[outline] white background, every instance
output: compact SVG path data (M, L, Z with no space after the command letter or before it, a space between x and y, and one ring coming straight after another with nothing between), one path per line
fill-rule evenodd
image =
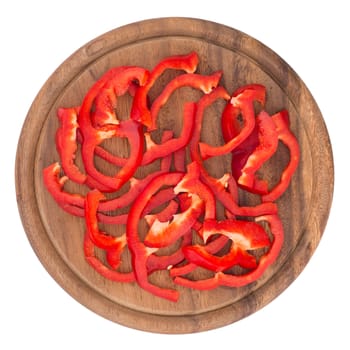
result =
M299 349L316 348L350 349L348 334L350 306L349 270L350 266L348 256L350 241L348 198L350 193L348 182L350 125L349 107L350 85L349 12L345 1L232 1L118 1L12 1L1 1L0 36L1 40L0 59L0 136L0 210L0 349L34 348L39 349L104 349L108 348L181 349L187 348L208 349L223 347L235 349ZM321 110L327 125L333 147L336 180L332 211L322 240L311 260L297 280L279 297L260 311L234 324L212 331L187 335L161 335L138 331L115 324L98 316L75 301L50 277L33 252L21 224L17 209L14 181L15 152L20 131L31 103L48 77L73 52L95 37L122 25L145 19L166 16L197 17L221 23L240 30L263 42L287 61L310 89Z

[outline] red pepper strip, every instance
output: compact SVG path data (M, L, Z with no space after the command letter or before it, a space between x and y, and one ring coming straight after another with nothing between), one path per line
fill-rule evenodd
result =
M145 220L150 227L157 219L159 222L165 222L171 219L173 215L177 212L179 206L177 202L175 200L171 200L167 206L167 207L162 210L161 212L154 214L148 214L144 216Z
M274 121L265 111L261 111L256 118L258 129L258 136L259 144L249 156L246 163L242 169L241 174L238 180L238 184L242 187L251 192L259 194L266 194L268 191L268 185L265 180L259 179L255 175L259 168L276 152L278 145L278 136Z
M184 107L183 118L183 126L181 134L178 138L173 138L160 144L157 144L152 141L147 144L147 149L143 156L141 164L144 165L150 164L152 162L156 159L161 158L173 153L186 146L191 138L192 132L194 125L194 120L196 105L195 103L186 103ZM150 134L146 133L145 137L146 136L150 137Z
M214 276L210 278L202 280L191 280L185 277L179 276L175 277L174 281L175 283L183 286L200 290L210 290L219 286L240 287L247 285L255 281L263 275L267 268L275 262L279 254L283 244L284 238L284 234L282 222L277 215L267 215L256 218L256 221L268 221L273 237L273 241L268 252L262 257L261 257L257 268L243 275L235 275L227 274L222 271L216 272Z
M57 115L60 122L60 126L56 133L56 147L60 157L62 166L64 172L69 178L71 180L80 184L86 183L90 188L98 188L102 191L109 191L110 189L102 184L99 183L89 176L81 172L74 161L76 156L77 146L77 142L80 136L77 122L77 118L79 107L72 108L59 108Z
M118 66L120 67L115 67L109 70L100 78L96 81L85 96L81 108L78 118L78 123L83 135L85 136L85 132L89 129L94 128L94 124L91 118L93 115L94 104L97 98L102 94L105 87L113 88L114 95L120 96L125 94L132 83L133 84L137 80L140 86L145 85L149 77L149 72L143 68L132 66ZM114 125L118 123L115 119L111 124L111 113L115 115L114 107L109 105L107 109L108 114L103 108L107 106L102 106L99 123L102 128L107 125ZM105 114L104 118L101 117Z
M64 185L68 178L67 176L59 177L60 169L61 169L59 163L54 163L43 169L43 177L45 185L49 192L61 208L67 212L75 216L84 217L85 213L84 209L85 205L85 197L79 194L70 193L63 190ZM175 197L175 195L172 189L165 189L160 191L151 198L145 210L146 214L158 206L169 201ZM126 224L127 214L112 216L98 212L97 215L98 221L109 224ZM145 186L154 177L152 177L143 185ZM99 210L103 203L102 201L99 205ZM129 204L134 199L130 199ZM158 173L157 176L161 174L163 173ZM135 194L136 199L137 194Z
M205 207L204 218L207 219L214 219L216 216L216 203L214 195L206 185L200 181L200 167L197 162L193 162L187 165L187 172L183 178L179 182L174 189L175 194L184 193L188 193L191 198L195 193L202 201L203 199Z
M222 71L219 71L209 76L192 73L180 75L171 80L165 87L160 94L154 101L151 107L152 124L155 129L156 125L156 122L160 109L165 105L172 94L176 90L182 87L191 87L200 90L206 94L210 93L218 85L222 75Z
M82 184L86 181L86 174L82 173L74 161L76 156L77 148L77 133L78 127L77 118L79 107L75 107L73 108L59 108L57 112L57 116L60 122L60 126L57 130L56 135L56 147L60 157L63 170L66 175L73 181L77 183Z
M160 191L151 198L145 210L145 214L149 212L158 206L167 202L175 197L172 189L165 189ZM103 213L97 212L97 218L99 222L107 224L115 224L117 225L122 224L126 224L127 220L128 214L115 215L108 215ZM83 207L72 204L68 202L61 204L57 202L63 210L72 215L79 217L84 217L85 211ZM75 198L71 198L77 195L75 194L65 193L67 194L66 198L74 202ZM53 189L55 198L60 198L62 194L58 194L59 189Z
M207 176L202 176L203 182L207 184L217 198L231 214L238 216L250 216L254 217L259 216L266 214L277 214L277 204L270 202L262 203L255 206L248 207L246 206L239 206L232 195L226 191L225 187L219 182L212 178L206 175Z
M133 177L129 180L130 184L129 190L124 194L120 196L110 200L101 202L99 207L99 211L112 211L129 205L143 190L146 185L155 177L159 175L164 173L169 172L171 164L171 157L170 155L161 159L160 170L154 172L148 175L142 179L137 179ZM168 140L173 134L172 131L166 131L163 133L162 140L164 141Z
M256 221L266 221L269 223L270 229L273 235L273 241L269 250L260 260L257 268L250 272L241 276L237 276L221 273L220 273L219 277L220 285L235 287L240 287L248 284L256 280L261 277L266 270L272 263L276 261L282 247L284 239L284 233L283 226L281 221L277 215L266 215L257 218Z
M111 84L111 80L108 80L95 98L94 103L94 109L91 115L92 122L93 126L97 128L102 127L109 124L113 124L118 125L119 121L117 114L116 116L117 99L116 94L115 96L113 85Z
M191 196L189 193L183 192L176 195L180 205L180 209L182 212L186 210L191 206L192 202ZM202 223L200 221L196 220L197 221L193 224L192 229L198 232L202 227Z
M175 172L161 175L153 179L136 199L130 209L126 227L127 242L131 254L133 270L137 281L141 288L157 296L173 301L177 301L179 295L176 290L162 288L150 283L148 279L147 263L148 257L154 248L147 248L140 238L138 232L138 224L143 214L145 207L150 199L163 185L168 186L174 186L180 181L183 176L183 173Z
M83 135L83 141L81 151L83 160L87 173L97 181L107 186L113 190L110 191L115 191L121 188L131 177L141 163L143 152L143 140L142 125L132 120L127 120L122 122L118 126L114 126L114 129L110 128L108 131L104 131L90 128ZM124 166L113 176L108 176L102 173L95 167L94 160L94 156L95 148L105 139L114 136L123 137L128 139L130 146L130 156Z
M142 215L146 215L159 206L170 201L175 198L175 195L172 188L168 188L161 190L152 196L147 205ZM114 216L101 213L98 213L97 216L99 221L103 223L110 224L126 224L127 220L128 214L123 214Z
M258 129L258 125L256 124L251 134L237 147L232 151L232 158L231 162L232 166L231 169L233 177L238 180L242 173L242 169L243 169L249 157L258 146L259 144ZM233 128L231 126L231 131ZM240 129L237 130L238 133ZM233 136L229 138L230 140Z
M132 175L138 166L142 158L143 148L143 139L142 126L132 120L128 120L118 125L111 124L107 124L98 129L94 128L91 119L91 113L95 99L108 81L112 79L117 82L114 86L114 91L116 95L123 95L133 81L138 80L140 85L144 85L148 78L149 73L145 69L138 67L117 67L110 70L101 77L92 87L86 95L83 101L78 117L78 122L83 139L81 152L86 172L98 182L103 184L111 189L111 191L119 189ZM104 140L114 136L125 137L129 140L131 151L128 161L122 169L113 177L104 175L95 168L94 161L94 156L95 148Z
M167 269L171 272L174 266L178 264L184 260L184 255L182 251L182 247L189 245L192 241L192 234L190 230L182 236L182 241L180 247L176 251L169 255L157 255L154 253L150 255L147 261L147 268L149 273L152 273L154 271Z
M75 216L84 217L85 213L84 209L85 203L85 197L79 194L75 193L70 193L63 190L64 185L69 177L65 176L60 177L60 172L61 168L58 163L54 163L46 167L43 171L43 176L45 185L47 189L58 205L65 211L70 214ZM108 222L109 217L105 215L101 214L100 220L104 221L105 218Z
M126 158L117 156L112 154L101 146L97 146L95 149L95 155L99 156L100 157L110 163L120 167L125 166L126 163L128 159ZM173 138L173 131L167 130L166 129L163 133L162 138L162 145ZM144 133L145 138L147 144L147 133ZM164 156L163 160L165 158L165 154ZM169 160L171 162L170 157Z
M288 111L284 110L272 116L272 118L276 126L277 131L278 135L278 139L284 143L288 148L290 153L290 157L289 162L287 166L284 170L280 179L279 183L267 194L262 196L262 200L265 202L270 201L274 201L280 197L285 191L289 185L292 177L298 165L300 158L300 150L298 142L296 138L290 129L289 124L289 118Z
M123 251L121 248L120 250L118 246L117 248L112 248L105 250L106 257L106 261L110 267L114 269L114 270L118 269L121 263L121 255ZM124 238L126 245L126 237L125 232L122 236L118 236Z
M94 249L95 247L87 232L84 239L84 251L85 257L89 264L100 274L106 278L113 281L122 282L132 282L135 280L134 271L124 273L118 271L112 270L103 264L95 255Z
M273 203L263 203L253 207L241 207L227 191L223 185L216 179L210 176L204 167L202 158L198 149L198 144L201 134L201 127L205 109L218 99L221 98L227 99L228 94L223 87L219 86L209 94L202 97L198 102L195 122L195 126L190 144L190 151L191 159L200 165L201 171L201 178L204 184L207 185L214 194L216 198L220 200L227 210L229 210L233 215L252 216L257 216L265 214L272 214L277 213L277 206Z
M149 131L156 128L152 121L151 113L148 107L147 102L147 97L148 93L158 78L162 75L165 70L169 69L173 69L182 70L188 73L192 73L196 70L198 63L198 56L194 51L191 54L185 55L170 56L160 61L150 73L147 83L136 90L131 111L131 118L141 123L146 126Z
M89 233L90 238L95 245L100 248L105 249L120 247L120 249L124 248L126 242L125 237L122 238L109 235L106 233L99 230L97 216L97 209L100 201L106 198L102 193L97 190L93 190L88 193L86 197L85 208L85 219L88 235Z
M169 255L157 255L154 253L150 255L147 261L147 265L148 273L158 270L168 269L177 264L181 262L184 258L182 247L187 245L191 243L192 239L192 234L190 229L189 231L182 235L182 241L181 246ZM148 215L144 216L149 226L157 219L163 222L169 220L173 214L175 214L178 208L178 203L172 200L164 210L158 214Z
M152 253L148 258L147 263L147 269L149 274L157 270L169 269L173 266L181 262L184 258L182 247L186 246L192 242L192 236L191 229L184 234L182 234L182 241L180 247L172 253L168 255L157 255L156 252ZM146 215L145 218L148 224L151 225L156 218L160 221L165 221L169 220L171 216L175 213L178 207L178 203L172 200L166 208L161 212L157 214L150 215ZM151 202L150 200L147 206L148 207ZM153 198L158 195L156 194Z
M44 183L47 189L58 205L64 210L69 209L70 206L75 206L83 208L85 204L85 198L79 194L74 194L63 191L63 187L68 178L67 176L60 177L61 168L58 162L56 162L43 169L43 177Z
M228 110L223 113L222 118L222 129L223 135L225 142L229 142L233 138L237 136L242 130L242 123L239 119L239 115L242 113L243 115L243 110L241 110L241 106L244 106L246 102L254 100L260 103L264 108L266 99L266 89L263 85L255 84L249 84L239 88L235 90L232 96L230 103L226 107ZM252 105L249 103L248 108Z
M115 165L121 167L125 165L127 161L127 158L117 156L112 154L101 146L96 146L95 149L95 155L98 156L103 159L110 163ZM83 138L81 134L78 129L77 139L80 144L83 142Z
M157 218L160 220L168 220L177 210L178 206L177 202L173 201L170 201L167 207L165 208L160 212L156 214L150 214L145 216L145 217L147 221L151 220L155 220ZM117 269L119 266L121 260L120 256L121 256L122 249L118 249L119 247L117 248L108 248L106 251L106 259L108 263L112 268ZM118 238L122 239L124 244L126 245L126 234L124 233L123 235L118 237ZM125 225L127 220L126 216L125 221ZM96 227L97 227L97 222L95 223Z
M238 186L236 181L232 175L233 174L228 174L227 182L222 184L224 185L224 187L228 189L228 191L231 195L234 201L237 203L239 202L239 195Z
M176 241L189 230L197 220L197 219L202 212L203 206L203 201L197 194L191 194L191 204L188 209L178 214L174 214L170 221L162 222L156 219L152 224L144 240L144 245L151 247L155 247L159 248L168 246L172 244Z
M174 153L174 166L175 170L181 172L185 172L186 170L186 150L187 149L183 148L175 152Z
M240 247L235 246L235 244L232 244L228 253L223 256L219 256L208 253L203 245L191 245L183 248L185 258L190 262L197 266L202 267L214 272L223 271L232 267L238 265L244 268L251 269L256 268L257 264L255 257Z
M209 242L204 246L206 251L210 254L214 254L218 252L226 245L229 240L226 236L221 235L217 238ZM185 265L179 266L175 266L170 269L170 276L173 277L184 275L185 275L195 270L195 269L199 267L194 263L187 262Z
M232 123L241 114L244 121L244 125L239 134L232 138L225 144L221 146L212 146L205 143L199 143L200 151L201 155L204 160L210 157L222 155L229 153L243 142L250 134L254 130L255 120L254 101L259 101L263 106L265 102L265 87L261 85L247 85L249 86L242 87L234 92L230 101L224 110L222 118L223 129L232 127L226 124Z
M232 242L230 250L228 253L222 256L218 256L208 253L203 245L196 245L188 246L183 248L184 254L187 260L215 272L223 271L236 265L248 268L252 268L256 267L256 259L245 251L249 250L253 250L265 247L270 245L269 237L263 228L258 223L240 220L225 220L219 222L215 220L205 220L203 224L203 236L204 242L207 242L208 238L216 234L220 234L229 238Z
M126 66L121 66L123 67L116 68L104 85L97 94L94 101L94 109L91 115L93 126L98 128L110 124L119 125L119 120L117 114L116 116L117 97L123 95L128 91L130 95L134 95L139 85L135 82L144 85L149 77L149 72L140 67ZM123 71L129 71L138 76L136 77L128 76L128 73ZM125 74L128 77L123 78Z

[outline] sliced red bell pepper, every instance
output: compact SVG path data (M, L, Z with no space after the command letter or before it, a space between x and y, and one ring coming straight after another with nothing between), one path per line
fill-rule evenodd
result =
M124 282L126 283L135 281L134 271L126 272L120 272L110 268L103 264L95 254L95 247L90 237L86 232L84 240L84 251L85 257L88 263L100 274L106 278L112 281L120 282Z
M157 97L152 104L151 109L152 125L156 126L156 121L161 108L164 106L174 92L176 90L182 87L191 87L195 89L200 90L206 94L210 93L213 89L217 87L222 76L222 72L218 71L211 75L207 76L193 73L183 74L176 77L169 82L162 91Z
M141 162L143 153L143 140L142 125L132 120L126 120L117 125L110 128L106 131L99 130L92 128L87 129L83 135L84 140L81 146L81 152L86 171L92 178L110 188L111 188L111 192L120 189L133 175ZM106 175L97 169L94 163L94 158L95 148L104 140L113 137L120 137L128 139L130 146L130 155L125 165L113 176Z
M183 249L185 257L191 262L197 265L216 272L225 270L237 265L247 268L252 268L256 267L256 261L254 257L247 252L264 247L269 246L270 242L269 237L263 228L258 223L242 220L226 220L222 221L210 220L205 220L203 224L203 238L205 243L212 235L219 234L228 237L232 242L229 252L222 256L218 256L208 253L204 245L199 244L185 247Z
M152 226L155 221L164 222L171 220L172 216L176 214L178 210L179 205L175 200L171 200L168 204L161 212L154 214L148 214L144 216L144 217L146 221L149 226Z
M258 133L258 138L259 142L258 145L248 157L246 162L243 168L241 168L241 174L237 181L240 186L251 192L259 194L266 194L268 191L268 184L266 180L260 179L256 176L256 173L265 162L272 157L272 155L276 152L278 145L278 136L274 121L267 112L261 111L256 118Z
M83 195L77 194L69 193L63 190L65 182L69 180L67 176L60 177L61 168L58 162L56 162L43 169L43 179L45 186L58 205L63 209L69 212L69 207L74 206L84 208L85 203L85 199Z
M117 269L119 267L121 260L121 254L123 249L126 244L126 233L118 237L121 241L123 245L122 249L120 249L120 246L110 248L106 248L106 259L108 263L113 269ZM168 203L170 204L160 212L156 214L151 214L144 216L148 221L157 220L155 219L167 221L177 210L179 204L173 200ZM165 261L156 255L150 264L148 259L148 265L147 265L149 273L157 269L158 267L162 269L167 268L160 264L165 263ZM147 208L146 212L154 208ZM98 225L97 221L94 225ZM154 256L152 254L150 257ZM126 219L125 222L126 225Z
M186 246L192 242L192 234L190 230L183 235L181 239L182 241L178 249L173 252L169 254L163 255L159 255L155 252L149 256L147 262L147 266L148 274L158 270L169 270L170 275L174 265L175 266L180 263L184 260L184 254L181 248Z
M212 219L216 217L216 203L214 195L211 191L205 184L201 182L200 177L200 166L197 162L193 162L187 165L187 172L183 178L178 183L174 189L175 194L184 193L188 193L191 198L195 193L204 203L204 219Z
M74 107L72 108L59 108L57 112L57 116L60 122L60 126L57 130L56 135L56 148L59 154L61 162L62 167L64 172L72 181L82 184L86 181L86 175L78 167L75 163L76 153L78 148L77 143L77 137L78 125L77 121L79 109L79 107Z
M194 129L191 141L190 142L190 151L191 159L200 165L201 171L201 178L204 184L206 184L225 207L228 210L234 215L251 216L257 216L265 214L273 214L277 212L277 206L273 203L264 203L251 207L247 207L239 206L234 199L226 190L218 180L210 176L203 165L203 160L199 151L198 146L200 138L202 121L204 116L205 109L219 99L227 99L228 95L226 91L223 87L219 86L209 94L202 97L198 102L195 122L196 127Z
M100 78L96 81L85 96L82 103L78 119L78 123L83 135L89 128L103 128L109 125L120 124L115 113L115 106L113 101L116 101L114 96L120 96L124 95L136 80L140 86L145 85L149 77L149 72L143 68L132 66L119 66L109 70ZM97 100L97 107L95 104ZM95 118L99 120L94 120Z
M96 246L103 249L108 249L117 248L122 251L126 245L126 240L125 236L117 237L112 236L100 230L98 224L97 213L99 202L106 198L103 194L97 190L89 191L86 197L85 208L85 219L87 231L91 240Z
M235 275L226 273L223 271L219 271L214 274L214 276L203 280L192 280L183 276L177 276L173 279L175 283L190 288L202 290L210 290L219 286L240 287L250 284L260 278L265 272L267 268L275 262L282 248L284 239L284 232L282 223L277 215L265 215L255 219L258 221L264 221L268 222L273 238L269 251L264 255L260 259L257 267L253 270L241 275Z
M262 196L262 200L265 202L277 200L285 191L288 187L290 183L291 179L297 168L300 160L300 149L299 144L295 136L290 129L289 122L289 115L287 110L283 110L278 113L272 116L272 118L275 124L279 140L286 145L289 150L290 154L289 162L285 169L284 169L279 182L269 193Z
M225 246L229 240L226 236L221 235L214 239L212 240L205 245L204 248L208 254L214 254L218 253L221 249L225 247ZM194 263L186 262L188 263L183 264L180 266L175 266L170 269L170 276L173 277L180 276L188 274L198 268L198 267L199 266Z
M199 216L202 212L203 205L203 201L197 194L191 194L191 205L183 212L176 214L174 214L171 220L163 222L156 219L151 225L149 231L148 231L144 240L144 244L150 247L155 247L159 248L162 247L169 246L179 239L185 233L193 226Z
M130 209L127 222L126 230L128 247L131 253L133 270L137 281L140 287L153 294L171 301L176 301L179 295L177 290L162 288L153 284L148 280L147 261L150 254L153 253L155 248L149 248L144 244L139 235L138 228L138 224L143 214L144 209L152 196L163 186L174 186L180 181L183 176L183 173L174 172L161 175L153 179L136 199Z
M173 301L178 300L178 291L153 284L148 276L155 271L166 269L176 284L198 289L211 289L221 285L233 287L244 286L258 279L277 258L283 243L283 226L277 215L277 206L274 202L286 189L299 161L300 153L296 138L290 130L288 114L284 110L271 117L264 111L256 112L256 101L264 108L266 96L265 87L255 84L243 86L230 95L219 83L221 72L206 76L194 74L198 64L197 53L181 56L171 56L161 61L150 73L142 67L126 66L113 68L101 77L87 93L80 107L62 109L58 111L60 126L56 133L56 145L62 164L63 172L57 162L43 170L44 183L55 200L66 212L85 218L86 228L84 251L87 261L97 272L114 281L128 282L135 281L143 289L157 296ZM205 94L196 102L184 102L183 129L178 137L174 138L172 132L162 130L163 136L159 144L152 139L151 131L156 130L158 114L175 90L187 86L200 90ZM217 147L201 142L202 122L206 108L219 99L226 101L226 106L222 114L222 133L226 144ZM289 148L290 159L278 182L271 190L264 178L258 178L258 171L277 149L278 140ZM222 155L232 153L232 174L225 174L219 179L212 177L205 167L204 161L210 157ZM177 69L187 72L173 78L149 105L149 91L166 69ZM129 156L125 158L110 152L102 146L103 141L116 137L126 138L129 143ZM116 109L118 98L128 92L134 97L129 119L119 120ZM259 194L263 202L253 207L239 206L238 185L247 191ZM65 192L64 185L68 179L91 188L86 196ZM141 178L135 178L136 170L155 161L160 160L160 170ZM100 230L100 223L125 225L125 233L116 237ZM94 164L96 155L118 168L114 175L107 175ZM121 272L122 252L128 246L133 271ZM196 269L207 269L210 278L194 281L184 276ZM148 221L149 229L145 234L138 232L140 219ZM216 206L223 204L225 219L217 222ZM77 150L81 150L84 169L80 170L75 161ZM250 271L236 275L230 269L237 265ZM107 265L95 254L95 249L105 252ZM266 221L271 230L267 233L258 222ZM102 192L116 192L116 197L107 199ZM253 254L251 250L264 248L267 254ZM129 214L117 214L113 211L120 209L128 210ZM255 217L257 222L243 220L243 216Z
M140 179L132 177L129 180L130 187L126 193L122 195L112 199L106 201L102 201L99 206L99 211L112 211L130 205L143 190L146 186L151 180L159 175L169 172L171 164L171 157L170 155L161 159L160 170L154 172L149 174L145 177ZM164 142L172 136L172 132L168 131L163 133L162 139Z
M219 277L220 285L235 287L240 287L246 285L255 281L262 276L266 269L274 263L278 257L282 248L284 239L284 232L282 223L280 219L277 215L267 215L259 217L255 221L265 221L269 224L271 232L273 236L273 240L269 250L266 254L261 257L257 268L252 271L242 275L238 276L230 275L231 274L220 273Z
M174 152L173 156L174 160L174 166L175 170L181 172L185 172L186 170L186 150L187 149L183 148L175 152Z
M82 144L81 151L86 172L98 182L103 184L111 189L111 191L119 189L133 174L138 166L142 158L143 148L143 141L142 126L132 120L127 120L117 125L117 122L109 123L110 116L106 115L105 123L98 122L102 127L95 128L91 119L91 114L93 110L95 100L102 92L104 87L108 84L113 87L115 95L120 96L126 93L130 85L133 81L137 80L140 85L144 85L148 78L150 72L140 67L127 66L129 67L122 67L112 68L99 79L91 88L84 98L78 116L78 122L82 138ZM114 176L106 176L95 168L94 159L95 148L105 140L115 136L128 138L131 150L129 159L123 168Z
M265 103L265 86L255 84L245 86L238 89L233 93L231 98L223 113L222 118L223 129L228 128L232 128L230 124L235 122L240 115L243 119L243 126L240 132L228 140L227 143L221 146L212 146L205 143L199 143L200 151L202 158L206 159L213 156L217 156L229 153L243 142L250 134L253 131L255 123L255 118L254 101L259 101L263 106ZM224 131L227 135L228 132Z
M198 61L198 55L194 52L187 55L179 55L171 56L167 57L159 62L150 73L147 83L143 86L137 89L134 97L131 112L131 118L141 123L146 126L149 131L154 130L156 126L154 124L151 116L151 112L148 105L148 94L150 90L153 86L157 79L163 74L165 70L170 69L182 70L188 73L193 73L197 69Z
M144 154L142 160L141 165L145 165L149 164L155 160L170 155L186 146L191 138L194 125L194 121L195 115L196 104L191 102L185 104L184 108L183 117L183 126L181 134L178 138L172 138L160 144L155 144L152 140L147 143L147 149ZM150 134L147 133L144 135L150 138Z

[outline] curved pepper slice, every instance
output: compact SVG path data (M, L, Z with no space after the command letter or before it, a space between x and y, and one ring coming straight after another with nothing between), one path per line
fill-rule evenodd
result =
M43 169L43 177L44 183L47 189L58 205L64 210L69 211L69 206L75 206L83 208L85 204L85 199L82 195L69 193L63 190L64 185L67 180L68 182L68 177L64 176L60 177L61 167L58 162L55 162Z
M277 208L276 204L268 202L257 205L253 207L247 207L239 206L234 197L227 192L225 187L216 179L210 176L204 167L202 158L199 150L198 145L200 139L202 122L206 108L212 104L218 99L228 99L229 97L227 92L223 87L219 86L209 94L202 97L199 101L197 105L196 119L195 120L196 126L193 132L192 138L189 145L190 149L191 160L199 164L201 171L201 178L204 184L206 184L214 194L222 203L226 209L234 215L251 216L257 216L265 214L273 214L277 213Z
M177 301L179 294L177 290L162 288L151 283L148 279L147 263L148 257L156 248L150 248L145 245L139 237L138 224L143 214L144 209L152 196L163 186L174 186L180 181L184 174L182 173L175 172L158 176L151 181L136 199L130 209L127 222L126 231L128 247L131 253L133 270L137 281L140 287L153 294L171 301Z
M262 196L262 200L265 202L269 201L273 201L279 198L285 191L289 185L292 177L299 163L300 157L300 150L298 142L296 138L290 129L289 124L289 116L287 110L283 110L278 113L272 116L272 118L275 124L279 140L285 144L288 148L290 153L290 157L289 162L285 169L284 169L279 182L269 193Z
M150 247L162 247L169 246L179 239L185 233L193 226L199 216L202 212L203 202L198 195L192 193L191 198L191 205L183 212L176 214L172 216L171 220L167 221L161 221L157 219L152 223L148 232L144 240L144 244Z
M90 238L89 234L86 233L84 239L84 250L85 258L90 265L100 274L106 278L113 281L122 282L126 283L135 281L134 271L126 272L120 272L110 268L106 266L96 257L95 252L95 246Z
M83 136L84 139L81 148L82 156L87 173L98 182L103 184L111 189L111 192L120 189L131 177L141 163L143 152L143 140L142 125L132 120L127 120L105 131L89 128ZM115 136L129 139L128 140L130 145L130 156L124 166L113 176L109 176L104 174L97 169L94 163L94 156L95 148L104 140Z
M278 136L274 120L265 111L261 111L256 118L258 133L258 145L248 157L246 162L243 168L241 168L241 174L237 181L240 186L252 192L260 194L266 194L268 191L268 185L266 181L258 178L255 174L265 162L272 157L272 155L276 152L278 145Z
M118 125L120 122L116 113L117 103L117 97L124 95L127 91L132 95L134 90L143 85L147 82L149 76L149 72L141 67L129 66L122 66L120 67L114 68L105 74L107 78L106 80L104 76L100 79L105 82L101 88L97 87L98 91L94 100L94 107L91 113L91 118L93 126L97 128L111 124Z
M117 248L121 251L126 245L126 241L125 236L119 237L115 237L110 235L105 232L101 231L98 226L97 211L99 204L101 200L105 199L105 197L102 193L97 190L93 190L88 193L86 197L85 208L85 220L88 234L93 243L98 247L104 249L108 249Z
M59 154L61 160L61 164L64 172L71 180L76 182L82 185L86 180L86 174L82 173L74 161L76 157L76 153L78 148L77 143L78 122L77 122L79 107L75 107L71 108L59 108L57 112L57 116L59 120L60 125L56 132L56 147Z
M153 119L152 120L151 112L148 106L148 93L158 78L162 75L165 70L169 69L173 69L182 70L188 73L193 73L197 69L198 61L198 55L194 52L187 55L178 55L167 57L159 62L150 73L147 83L143 86L137 89L134 96L131 112L131 118L141 123L146 126L149 131L156 129L156 126Z
M139 179L132 177L129 179L130 187L128 191L124 194L115 198L101 202L99 206L99 211L111 211L130 205L143 190L151 180L161 174L169 172L171 164L171 155L161 158L160 169L154 172L147 175L146 177ZM169 139L174 134L170 131L163 133L162 140L164 142Z
M78 118L78 123L84 137L86 129L95 128L95 124L103 128L108 125L120 124L116 119L114 108L112 105L101 106L99 116L99 122L95 123L93 121L94 111L96 99L103 94L103 89L107 87L113 90L113 94L120 96L124 95L128 90L128 88L137 80L140 86L145 85L149 76L149 72L143 68L132 66L119 66L121 67L116 67L109 70L100 78L96 81L85 96L83 100ZM111 90L105 94L112 94ZM102 108L107 106L107 111ZM115 117L111 119L111 113Z
M250 134L253 131L255 123L255 118L254 101L259 101L263 106L265 103L265 86L255 84L245 86L238 89L234 92L222 115L222 122L223 130L232 128L232 124L237 122L237 118L241 115L243 118L243 126L240 132L233 137L230 138L225 145L215 147L204 143L199 143L201 156L204 160L210 157L226 154L230 152L244 141ZM223 131L223 133L230 134L230 131Z
M147 145L147 149L143 156L141 163L141 165L145 165L149 164L155 160L170 155L175 152L179 150L187 145L192 135L192 131L194 126L194 120L196 107L196 103L189 103L191 102L185 104L184 108L183 117L183 125L181 135L177 138L172 138L159 144L154 143L149 133L145 133L146 140L148 140Z
M144 216L150 220L150 217L160 220L168 220L176 211L179 205L175 201L171 200L166 208L164 208L160 213ZM112 247L113 248L106 248L106 259L108 263L112 268L116 269L119 267L121 260L121 256L122 250L117 246L116 248ZM149 273L156 269L156 267L160 267L162 262L157 259L162 257L156 256L153 260L151 266L148 259L148 265L147 265ZM126 246L126 235L125 233L121 236L119 238ZM148 208L144 210L146 211L150 210L154 208ZM150 257L154 256L153 253ZM126 219L125 222L126 225Z
M265 215L257 218L256 221L265 221L269 224L273 239L268 252L263 256L260 259L257 267L253 270L241 275L234 275L219 271L214 274L214 276L203 280L194 280L181 276L176 276L174 279L174 283L187 287L200 290L210 290L219 286L240 287L247 285L255 281L261 277L268 267L272 265L276 260L282 248L284 239L284 232L282 223L277 215Z
M205 220L203 224L203 237L205 243L212 235L219 234L228 237L232 242L229 252L222 256L218 256L208 253L204 245L195 245L184 247L183 249L185 257L191 262L197 265L216 272L225 270L237 265L247 268L256 268L256 259L246 251L256 250L270 245L269 237L263 228L258 223L241 220L226 220L222 221L210 220Z
M131 84L136 80L143 86L146 82L149 75L148 71L140 67L129 66L110 68L92 87L86 95L81 106L78 117L78 122L82 138L82 143L81 152L86 172L99 183L101 183L110 188L110 191L118 190L132 175L138 166L142 158L143 148L143 139L142 126L130 119L116 125L118 123L108 123L109 115L101 127L95 128L91 119L91 114L93 110L96 97L99 95L107 83L112 84L114 93L118 96L125 94ZM114 176L107 176L96 169L94 162L94 157L95 149L102 141L115 136L128 138L130 144L131 152L129 159L122 169Z
M184 255L182 249L182 247L186 246L192 242L192 235L191 231L187 231L182 237L182 241L180 247L171 254L163 255L157 255L156 252L150 255L147 261L147 268L149 273L159 270L165 270L165 269L169 270L171 276L171 272L173 267L180 263L184 260Z
M155 125L160 110L166 103L175 90L185 86L194 88L201 91L206 94L210 93L213 89L217 87L222 75L222 71L219 71L207 76L193 73L183 74L178 76L174 78L169 82L158 96L154 101L151 107L151 111L152 123Z

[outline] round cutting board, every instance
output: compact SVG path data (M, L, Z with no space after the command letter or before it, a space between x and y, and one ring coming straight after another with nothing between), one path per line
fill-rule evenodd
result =
M55 280L75 299L99 315L126 326L151 332L172 333L187 333L208 330L232 323L255 312L269 303L291 284L309 261L320 240L329 214L333 191L333 163L331 146L325 124L315 101L302 81L283 59L261 43L239 31L219 24L198 19L180 18L163 18L134 23L111 31L93 40L78 50L55 71L39 92L30 109L24 124L18 145L16 163L16 184L18 205L25 231L35 252L42 263ZM300 164L288 190L277 202L285 233L285 242L277 260L258 281L241 288L221 287L211 291L200 291L177 287L181 293L179 301L175 303L155 297L141 289L136 283L119 283L106 280L92 269L85 261L83 252L84 220L67 214L59 208L43 186L42 169L59 159L55 149L54 137L58 124L56 113L58 108L80 105L83 97L92 84L110 67L122 65L138 65L150 69L161 59L167 56L188 53L196 50L200 59L198 73L209 74L221 69L224 73L221 83L229 92L242 85L254 83L263 84L267 90L266 111L273 113L286 107L289 111L292 130L297 137L301 148ZM288 160L288 151L282 149L278 156L273 158L266 169L266 176L272 178L279 173ZM203 133L207 140L215 142L218 120L207 118ZM162 114L164 128L176 124L167 108ZM216 175L225 170L225 162L218 161L210 166ZM171 108L179 108L182 102L181 97L172 99ZM162 274L155 274L154 280L161 283L167 277ZM127 111L129 101L122 99L120 108ZM247 206L252 202L248 196L241 199ZM182 96L192 93L185 89Z

